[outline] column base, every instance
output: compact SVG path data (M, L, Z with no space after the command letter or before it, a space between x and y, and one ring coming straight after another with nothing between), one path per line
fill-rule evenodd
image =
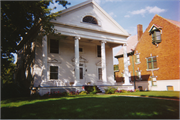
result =
M125 83L127 84L121 84L124 85L133 85L129 83L130 84Z
M79 81L75 81L74 85L72 86L82 86L82 85Z
M107 82L103 82L102 85L111 85Z

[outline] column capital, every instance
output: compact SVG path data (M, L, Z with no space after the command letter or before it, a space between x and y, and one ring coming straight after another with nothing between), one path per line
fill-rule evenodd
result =
M104 40L102 40L101 43L106 43L106 41Z
M127 46L127 43L124 43L123 46Z
M74 39L77 40L77 39L80 40L82 38L79 36L75 36Z

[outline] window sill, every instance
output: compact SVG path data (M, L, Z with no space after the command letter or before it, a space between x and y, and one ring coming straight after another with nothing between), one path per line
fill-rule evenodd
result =
M142 62L137 62L139 63L134 63L136 64L140 64Z
M159 68L154 68L156 69L146 69L146 71L150 71L159 70Z

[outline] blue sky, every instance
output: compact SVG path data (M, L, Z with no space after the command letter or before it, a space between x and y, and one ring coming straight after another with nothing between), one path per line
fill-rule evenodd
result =
M154 16L156 14L157 14L165 18L170 19L177 21L180 21L180 0L95 0L100 6L103 9L121 26L129 33L134 36L137 32L137 27L135 27L139 24L142 24L143 26L143 31L145 31L145 30ZM68 7L70 7L78 4L87 0L66 0L72 4L67 6ZM53 11L54 12L59 11L63 9L65 9L61 6L56 4L51 4L50 7L56 6L58 8ZM113 49L113 53L114 55L118 52L121 47L118 47ZM117 58L116 60L114 57L114 64L118 64Z

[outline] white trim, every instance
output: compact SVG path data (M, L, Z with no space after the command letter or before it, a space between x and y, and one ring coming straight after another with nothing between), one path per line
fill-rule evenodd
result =
M127 41L123 39L114 39L107 37L109 38L105 37L98 36L92 35L94 36L80 33L76 33L68 31L58 30L59 34L60 32L62 36L63 35L72 36L72 37L78 35L82 37L80 38L83 38L95 40L99 41L104 40L105 40L110 43L115 43L121 45L127 43Z
M124 35L126 35L128 37L130 34L125 31L113 18L112 20L112 17L105 12L94 0L89 0L87 1L86 1L77 5L67 8L69 9L62 10L62 12L58 15L61 15L76 9L91 3L97 8L111 21L121 30L123 31Z
M157 69L146 69L146 71L150 71L159 70L159 68L155 68Z
M123 37L121 36L128 37L130 36L120 33L116 33L108 31L102 30L98 30L85 27L82 27L72 24L59 23L56 21L52 21L54 22L50 22L54 24L54 26L57 25L55 26L59 25L65 27L71 27L75 29L76 28L78 28L79 30L79 28L83 30L84 28L84 30L88 30L97 32L101 33L110 34L117 35ZM127 40L126 39L126 41L127 41Z

